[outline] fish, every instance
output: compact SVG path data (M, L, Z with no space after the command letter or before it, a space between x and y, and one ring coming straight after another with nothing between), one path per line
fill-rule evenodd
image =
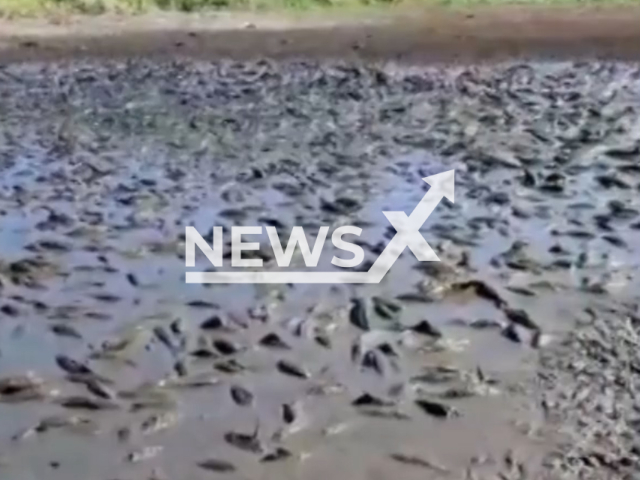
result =
M352 301L352 306L349 315L349 317L351 324L362 330L366 331L370 329L369 320L367 316L365 300L360 298L353 298Z
M252 404L254 397L250 391L243 387L239 385L232 385L230 388L230 393L231 397L236 404L240 406L249 406Z
M309 378L309 373L303 368L289 361L285 360L279 360L276 365L277 368L280 372L290 376L305 379Z
M214 458L211 458L204 460L197 463L197 466L204 470L210 471L218 473L228 473L237 471L235 465L228 461Z

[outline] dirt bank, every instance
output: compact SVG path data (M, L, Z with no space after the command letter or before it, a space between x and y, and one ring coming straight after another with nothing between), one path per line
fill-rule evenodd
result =
M594 57L631 60L640 57L640 7L541 8L512 6L458 10L402 11L392 15L379 13L357 23L327 19L280 19L234 15L211 15L189 16L174 14L125 18L103 17L85 18L55 25L44 21L16 21L0 24L0 61L55 59L80 56L119 57L125 56L176 55L210 59L222 57L243 58L261 56L282 57L338 57L419 61L491 60L517 56L555 58Z

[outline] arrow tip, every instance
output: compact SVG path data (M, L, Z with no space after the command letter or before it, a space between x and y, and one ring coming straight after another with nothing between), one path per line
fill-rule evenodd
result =
M427 183L433 188L439 190L441 194L454 204L454 188L455 170L454 169L434 175L429 176L422 179Z

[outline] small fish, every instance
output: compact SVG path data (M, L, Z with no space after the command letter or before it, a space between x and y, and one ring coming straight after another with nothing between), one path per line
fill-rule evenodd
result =
M479 280L471 280L469 281L457 283L452 286L452 289L457 290L473 289L478 296L486 299L493 303L498 308L506 307L506 303L495 289L483 281Z
M257 454L262 454L264 449L261 443L257 437L257 427L255 432L252 434L248 434L233 432L229 432L225 433L224 438L226 442L235 447L242 450Z
M215 339L212 343L213 347L222 355L232 355L237 353L241 350L239 346L231 342L224 339Z
M349 316L351 323L362 330L367 331L370 329L368 317L367 318L366 305L365 300L360 298L353 298L352 301L352 305Z
M426 413L432 416L439 418L447 418L459 415L457 411L452 407L444 404L423 399L416 399L414 403L422 410Z
M220 307L217 304L203 300L195 300L187 302L187 306L193 308L203 308L201 309L209 308L214 309Z
M64 355L57 355L55 358L57 364L61 369L70 374L93 374L93 372L90 368L83 364L71 358Z
M203 469L206 470L219 473L228 473L236 471L236 467L231 463L225 460L210 458L203 461L197 463L198 466Z
M315 334L314 340L321 346L325 348L330 349L332 348L331 341L329 337L325 335L321 334L317 334L316 336Z
M232 385L230 388L230 393L231 397L236 404L240 406L248 406L252 404L254 397L252 393L245 388L239 385Z
M97 380L93 378L86 380L85 385L88 391L101 398L108 400L114 400L117 396L115 392L107 387Z
M136 276L132 273L128 273L126 276L127 281L132 285L132 286L137 287L139 286L139 282Z
M182 359L179 359L174 363L173 368L176 373L179 377L185 377L189 374L186 360Z
M177 350L176 346L173 343L167 331L161 326L157 326L153 328L153 332L155 336L169 351L173 355L175 355Z
M409 329L415 332L435 338L442 338L442 332L431 324L428 320L425 319L414 325Z
M364 393L351 402L353 406L373 406L378 407L394 405L392 402L385 401L368 393Z
M194 350L188 354L196 358L203 359L214 359L219 358L219 355L214 352L213 351L206 348L199 348L195 350Z
M374 310L380 317L390 320L395 318L400 312L402 308L400 305L395 302L377 296L373 296L372 299Z
M260 462L265 463L270 463L279 461L284 460L291 457L292 455L290 451L282 447L277 447L275 450L267 454L261 458Z
M273 333L269 333L262 338L258 343L263 346L271 348L280 349L290 349L290 346L283 341L277 334Z
M287 375L292 376L299 378L306 379L310 377L309 373L305 369L286 360L279 360L276 365L278 370L282 373Z
M281 414L283 421L287 424L291 424L295 421L296 417L295 411L291 405L284 403L286 404L282 404L281 409Z
M97 411L98 410L111 410L119 408L118 404L113 402L101 399L93 399L81 396L68 396L70 397L65 397L59 400L59 404L65 408L74 409L81 409Z
M408 455L400 453L394 453L389 456L395 461L406 464L420 467L437 471L441 473L449 473L449 469L438 465L430 461L414 455Z
M503 311L508 320L509 320L513 323L521 326L531 330L540 330L540 328L530 317L527 312L521 309L515 309L507 307L503 309Z
M378 357L374 351L370 350L363 356L361 365L365 368L369 368L373 370L380 375L384 374L382 366Z
M177 336L182 335L185 333L185 327L184 322L181 318L177 318L171 322L169 327L172 333Z
M217 315L214 315L204 320L200 325L201 330L216 330L224 328L225 325L221 317Z
M82 339L82 335L74 328L68 325L57 323L59 324L54 324L50 326L51 332L58 336L78 339Z
M229 359L229 360L216 363L214 366L215 369L224 373L233 374L239 373L247 369L235 359Z

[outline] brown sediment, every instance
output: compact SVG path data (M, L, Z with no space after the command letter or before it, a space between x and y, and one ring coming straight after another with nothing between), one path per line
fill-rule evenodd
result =
M0 61L42 60L75 57L187 56L200 59L269 57L276 58L355 58L409 61L450 61L495 60L521 56L554 59L594 57L633 60L640 57L640 8L633 6L597 7L540 7L505 6L477 8L466 10L426 10L407 11L359 23L315 21L263 20L259 17L249 22L228 18L169 14L160 21L152 16L126 19L92 18L65 25L53 25L44 21L10 22L0 26Z

